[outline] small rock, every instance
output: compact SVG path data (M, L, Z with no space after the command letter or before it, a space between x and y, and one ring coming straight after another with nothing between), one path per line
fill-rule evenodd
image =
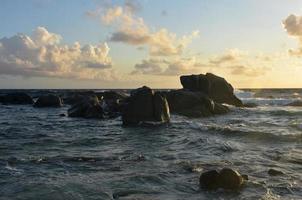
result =
M219 178L221 183L221 187L225 189L229 189L234 190L240 188L240 187L243 183L243 179L241 175L236 171L232 169L229 168L225 168L221 170L219 174Z
M281 171L274 169L270 169L269 168L268 173L270 176L276 176L283 175L285 174Z
M50 95L43 96L39 97L37 101L35 102L34 107L39 107L37 108L46 107L59 107L63 106L63 104L61 98L55 95L50 94Z
M212 190L215 189L219 188L220 186L219 174L216 170L212 170L210 171L209 171L202 173L199 180L200 184L200 186L206 189Z
M302 107L302 101L295 101L286 105L287 106L291 106L298 107Z
M67 115L63 113L58 116L62 117L65 117Z

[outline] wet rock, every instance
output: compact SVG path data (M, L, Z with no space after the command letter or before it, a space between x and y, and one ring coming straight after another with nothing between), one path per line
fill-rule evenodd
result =
M183 88L192 91L198 91L203 93L208 96L216 102L219 103L224 103L237 106L243 106L241 100L237 98L234 94L234 89L231 84L230 84L223 78L215 75L211 73L207 73L206 75L201 74L197 75L181 76L180 79Z
M219 174L219 178L221 185L221 187L225 189L229 189L233 190L238 189L242 186L243 182L243 179L241 175L235 170L229 168L225 168L221 170Z
M165 98L159 94L154 94L154 91L148 87L145 86L132 91L131 90L131 95L125 102L122 113L122 119L124 125L136 125L142 122L148 121L165 123L170 121L169 109L168 104Z
M63 113L58 116L62 117L65 117L67 115Z
M291 106L298 107L302 107L302 101L295 101L286 105L287 106Z
M103 107L102 109L101 103L98 98L99 97L94 96L90 96L86 98L72 106L69 110L68 108L68 116L71 117L91 118L97 118L101 119L104 118Z
M218 103L216 103L208 97L208 96L201 92L195 92L183 89L179 90L173 90L165 94L167 98L171 113L177 113L175 114L183 115L189 117L207 117L212 116L216 114L224 114L229 112L229 108L225 106Z
M270 169L269 168L268 173L270 176L276 176L283 175L285 174L281 171L274 169Z
M32 98L32 97L27 94L23 92L16 92L18 93L13 93L7 94L3 96L0 97L0 103L7 104L33 104L34 102Z
M211 190L216 189L220 187L219 174L216 170L213 170L209 171L202 173L199 180L200 184L201 187L207 189Z
M85 99L86 98L91 96L95 96L95 93L92 91L87 91L83 92L83 91L81 92L76 92L69 94L63 98L64 104L73 105L79 103Z
M34 107L39 107L37 108L46 107L59 107L63 106L63 104L61 98L58 96L50 94L51 95L47 95L39 97L37 101L35 102Z
M200 186L206 189L211 189L209 190L221 188L229 190L236 190L240 188L243 184L244 180L248 179L247 175L242 176L235 170L228 168L223 168L219 173L215 170L208 171L201 174L200 179Z

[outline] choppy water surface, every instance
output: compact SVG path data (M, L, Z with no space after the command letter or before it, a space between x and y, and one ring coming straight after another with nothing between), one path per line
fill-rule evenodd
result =
M282 92L277 91L238 91L238 96L246 102L255 102L261 106L254 108L237 108L231 107L232 112L226 115L208 118L191 119L179 116L172 116L172 121L169 125L157 127L144 127L128 128L122 127L121 119L105 120L94 120L76 119L58 116L67 111L68 105L62 108L38 109L28 106L0 105L0 199L120 199L266 199L302 199L302 108L283 106L289 102L301 98L299 91L292 91ZM199 176L202 171L212 169L227 167L238 169L242 174L248 174L250 180L242 190L236 192L222 191L207 192L199 188ZM271 168L282 170L286 175L271 177L266 173Z

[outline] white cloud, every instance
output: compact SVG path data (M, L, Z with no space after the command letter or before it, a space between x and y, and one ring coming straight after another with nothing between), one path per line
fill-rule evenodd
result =
M105 25L109 25L114 26L115 30L109 39L114 42L121 42L126 43L132 45L144 45L148 46L149 50L149 54L152 56L172 56L181 55L183 51L191 42L195 38L199 36L199 31L193 31L190 35L186 35L181 37L177 37L177 35L168 31L166 28L162 28L157 31L151 31L142 18L135 16L133 8L129 9L129 5L125 4L124 6L117 6L106 9L104 14L101 17L102 21Z
M67 78L90 79L110 79L116 76L111 68L112 66L111 58L108 56L109 50L107 43L95 45L87 45L81 46L80 43L76 42L72 45L61 45L60 42L62 39L61 35L49 32L45 27L38 27L30 37L24 34L18 34L9 38L4 37L0 39L0 74L13 75L17 75L29 77L36 76Z
M215 56L214 58L211 58L209 62L212 64L218 65L226 63L235 62L239 61L244 57L248 54L247 53L239 50L237 49L227 49L226 52L219 56Z
M289 52L290 55L298 56L302 56L302 16L299 16L291 14L283 21L284 28L287 32L288 35L297 38L299 41L299 48L297 49L290 49Z

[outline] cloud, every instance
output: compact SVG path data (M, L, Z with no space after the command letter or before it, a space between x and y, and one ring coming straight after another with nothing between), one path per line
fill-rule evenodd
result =
M109 56L109 48L107 44L89 45L80 46L80 43L76 42L72 45L60 45L62 38L60 35L49 32L45 27L37 27L30 36L23 34L18 34L8 38L5 37L0 39L0 74L11 75L17 75L27 77L35 77L33 76L44 77L75 78L80 79L100 79L104 80L115 78L116 74L112 68L112 62Z
M264 75L270 69L266 67L259 67L255 68L250 66L240 65L236 65L238 66L228 66L231 70L231 74L234 75L246 76L251 77L256 77Z
M175 34L170 32L166 29L162 28L157 31L151 31L142 18L136 16L132 7L130 10L127 0L124 6L117 6L108 8L105 12L101 17L103 24L114 27L114 31L110 37L110 41L115 42L120 42L135 46L140 45L146 45L149 50L149 54L152 56L172 56L181 55L183 51L191 42L195 38L199 36L199 31L194 31L190 34L179 37Z
M241 51L237 49L228 49L223 55L217 56L213 58L212 58L208 61L212 64L218 65L226 63L235 62L241 60L245 55L246 57L246 53Z
M200 73L201 68L205 66L206 65L202 64L195 59L197 58L189 58L185 59L177 59L172 61L161 59L155 59L143 60L142 63L138 64L135 65L135 70L130 73L133 75L138 74L151 75L172 76L176 76L184 74Z
M299 41L299 45L300 45L298 49L290 49L289 52L290 55L298 56L302 56L302 16L299 16L292 14L288 16L283 22L284 29L285 29L288 35L297 38Z

